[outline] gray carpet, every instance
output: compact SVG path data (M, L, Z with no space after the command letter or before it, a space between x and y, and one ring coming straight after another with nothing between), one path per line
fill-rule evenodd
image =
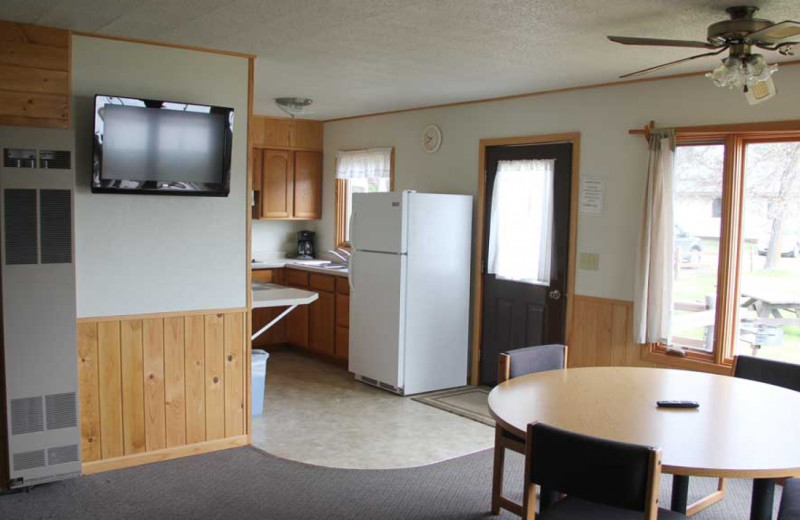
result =
M510 519L519 517L506 512L498 517L489 514L492 458L492 449L425 467L393 470L342 470L307 465L277 458L250 446L230 450L121 470L36 487L29 491L0 496L0 519L186 519L285 520L330 519L433 520ZM695 516L697 520L735 520L748 518L750 483L733 479L728 486L728 497L722 502ZM506 489L521 489L522 457L510 452L507 458ZM714 479L692 479L691 499L714 487ZM668 498L670 477L666 477L662 492L662 504Z

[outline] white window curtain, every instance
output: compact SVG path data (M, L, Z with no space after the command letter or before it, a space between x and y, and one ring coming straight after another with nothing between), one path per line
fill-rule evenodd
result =
M529 160L499 161L492 195L487 266L489 273L494 274L499 278L540 285L549 285L551 268L553 212L553 183L555 160Z
M370 149L351 151L337 151L337 161L336 178L341 179L388 178L391 176L391 158L392 148L375 148Z
M651 132L648 172L644 202L644 209L637 257L634 302L634 324L633 328L634 340L637 344L663 342L669 344L671 340L671 327L673 267L673 177L675 150L675 132L667 129Z

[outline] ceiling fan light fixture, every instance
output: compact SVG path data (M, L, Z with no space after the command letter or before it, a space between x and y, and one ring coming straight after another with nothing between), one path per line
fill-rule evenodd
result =
M777 64L769 65L761 54L750 54L745 56L731 56L722 60L722 64L706 75L717 86L722 88L737 89L737 90L755 86L757 83L770 80L773 73L777 71Z

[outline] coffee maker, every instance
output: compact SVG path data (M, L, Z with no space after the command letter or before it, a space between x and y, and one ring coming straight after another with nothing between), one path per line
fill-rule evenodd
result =
M297 232L297 259L301 259L305 260L314 258L315 253L314 248L314 240L315 232L304 230Z

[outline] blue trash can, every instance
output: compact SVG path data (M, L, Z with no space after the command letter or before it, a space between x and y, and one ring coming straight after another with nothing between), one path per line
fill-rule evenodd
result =
M264 399L266 374L266 367L269 354L262 350L253 349L251 355L251 390L252 408L251 415L254 417L262 415Z

